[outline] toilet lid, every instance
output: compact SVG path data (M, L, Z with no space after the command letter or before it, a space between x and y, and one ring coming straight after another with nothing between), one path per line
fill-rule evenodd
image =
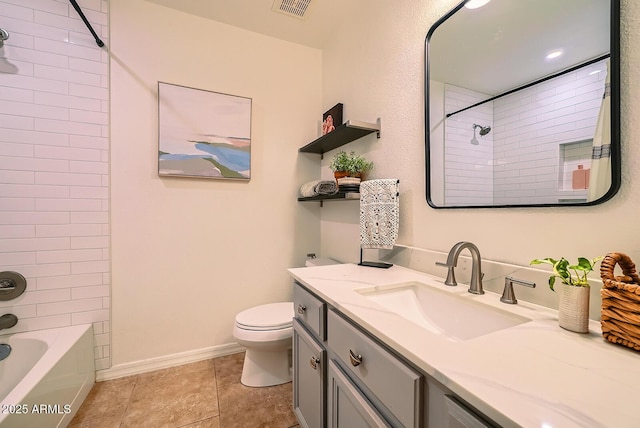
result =
M273 330L286 328L291 326L294 315L293 302L279 302L252 307L237 314L236 319L236 324L243 329L252 330Z

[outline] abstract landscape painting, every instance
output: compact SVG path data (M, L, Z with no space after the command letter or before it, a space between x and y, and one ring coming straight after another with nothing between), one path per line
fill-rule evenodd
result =
M158 87L159 113L159 133L158 174L162 176L195 177L250 180L251 140L251 99L247 98L159 82Z

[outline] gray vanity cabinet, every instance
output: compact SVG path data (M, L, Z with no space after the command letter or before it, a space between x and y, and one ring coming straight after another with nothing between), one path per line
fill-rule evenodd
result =
M450 391L435 380L416 369L356 323L345 316L298 283L294 284L295 317L293 321L293 403L295 412L301 427L318 428L399 427L406 428L482 428L496 426L467 406Z
M327 354L324 342L326 329L326 304L297 283L294 286L294 304L295 316L293 323L293 405L296 416L301 426L305 428L326 428L326 394Z
M333 361L329 361L328 376L329 399L328 404L328 412L329 426L336 427L361 428L378 427L388 427L390 426L375 409L364 397L360 391L355 387L339 367Z

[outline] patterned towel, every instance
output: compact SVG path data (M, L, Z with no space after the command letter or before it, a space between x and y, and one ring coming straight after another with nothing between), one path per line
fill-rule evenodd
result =
M399 179L377 179L364 181L360 185L360 232L361 248L375 249L392 249L398 236L399 220Z
M321 195L331 195L337 193L338 187L335 181L331 180L316 180L303 184L300 189L300 195L303 197L313 197Z

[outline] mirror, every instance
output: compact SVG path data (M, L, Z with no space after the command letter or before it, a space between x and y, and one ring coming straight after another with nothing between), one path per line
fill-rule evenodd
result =
M427 201L433 208L592 205L609 200L620 187L619 99L619 0L469 0L464 1L433 25L426 38L426 153Z

